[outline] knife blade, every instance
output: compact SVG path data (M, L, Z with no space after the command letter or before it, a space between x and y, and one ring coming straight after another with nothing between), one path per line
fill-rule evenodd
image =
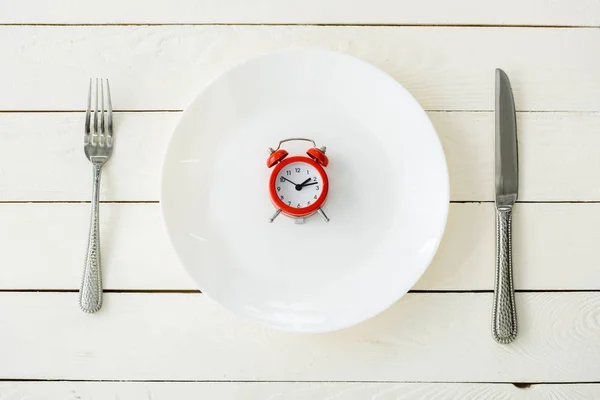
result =
M492 337L499 343L506 344L511 342L517 337L517 324L512 265L512 209L518 197L518 154L516 118L514 100L509 79L505 72L500 69L496 69L495 132L495 190L497 243L496 248L496 268L493 305Z
M496 144L495 171L496 203L502 206L506 206L513 205L517 199L518 191L518 158L517 135L516 118L514 101L511 87L509 79L505 72L500 69L496 69L496 101L495 124L496 129L495 134Z

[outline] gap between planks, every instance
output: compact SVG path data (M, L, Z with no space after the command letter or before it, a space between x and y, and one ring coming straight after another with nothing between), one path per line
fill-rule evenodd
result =
M202 294L201 290L189 289L104 289L103 293L141 294ZM463 290L459 289L455 290L439 290L433 289L431 290L409 290L408 294L480 294L493 293L493 290L489 289ZM599 293L600 289L515 289L515 293ZM18 289L11 288L7 289L0 289L0 293L78 293L80 289Z
M87 204L91 204L90 200L16 200L12 200L4 201L0 200L0 204ZM161 202L158 200L111 200L107 201L101 200L100 203L105 204L158 204Z
M600 110L596 111L568 110L516 110L516 113L531 114L573 114L592 115L600 113ZM16 109L0 109L0 113L16 113L85 113L86 109L56 110L49 110L51 109L40 110L30 109L32 110ZM186 110L180 109L115 109L113 113L182 113ZM479 109L475 110L463 109L424 109L425 112L430 113L492 113L496 110L490 109Z
M426 24L418 24L402 23L398 24L390 23L291 23L229 23L225 22L221 23L216 22L198 23L133 23L124 22L120 23L0 23L0 26L22 26L67 27L109 27L116 26L120 27L125 26L150 26L154 27L169 26L236 26L242 27L247 26L272 26L333 27L410 27L453 28L520 28L543 29L595 29L600 27L600 25L547 25L525 24L439 24L432 23Z
M20 379L8 378L0 378L0 382L77 382L84 383L88 382L92 383L96 382L101 383L219 383L223 384L234 383L264 384L283 383L329 383L333 384L337 383L360 384L438 384L442 385L451 384L487 384L492 385L511 384L520 389L527 389L535 385L591 385L600 384L600 381L585 381L581 382L577 381L569 382L548 382L544 381L528 382L492 381L454 381L450 382L444 381L417 381L413 380L405 381L392 381L388 380L378 381L369 380L365 381L350 380L342 381L336 381L326 380L322 381L308 380L209 380L112 380L108 379L104 380L68 379L32 379L24 378Z
M3 204L90 204L90 200L5 200L0 200L0 205ZM527 200L525 201L517 201L516 204L599 204L600 200ZM160 200L101 200L100 204L160 204ZM493 204L494 200L450 200L449 204Z
M87 111L83 109L77 110L0 110L0 113L83 113ZM115 109L112 113L181 113L185 110L175 109L147 109L135 110L123 109L119 110Z

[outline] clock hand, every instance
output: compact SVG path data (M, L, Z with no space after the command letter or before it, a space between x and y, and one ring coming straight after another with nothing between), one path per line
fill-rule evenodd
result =
M307 178L304 182L295 186L295 189L298 191L300 191L306 184L308 182L312 179L311 178Z
M320 183L318 182L311 182L313 183L304 184L303 187L312 185L316 185Z
M286 178L284 177L280 177L283 179L291 183L295 186L299 186L297 184Z

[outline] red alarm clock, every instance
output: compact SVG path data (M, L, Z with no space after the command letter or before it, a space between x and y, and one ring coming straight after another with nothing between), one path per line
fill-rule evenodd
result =
M329 187L328 178L324 168L328 165L325 146L318 148L313 140L302 138L291 138L280 141L276 149L269 148L270 157L266 160L268 168L273 168L269 182L269 191L271 199L276 211L268 221L272 223L280 213L295 219L297 223L302 223L306 217L319 213L329 223L329 219L322 208L327 196ZM291 141L306 141L312 143L313 147L309 148L305 155L288 157L288 152L281 148L282 143Z

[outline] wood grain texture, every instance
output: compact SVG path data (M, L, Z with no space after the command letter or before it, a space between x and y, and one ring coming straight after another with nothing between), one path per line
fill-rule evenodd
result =
M11 268L0 268L0 288L25 289L79 289L85 253L89 220L90 204L2 204L0 208L0 220L5 229L0 230L0 241L7 240L2 252L4 260L11 260ZM164 229L158 204L101 204L100 210L103 283L105 289L195 289L194 284L180 265Z
M114 109L139 109L180 110L185 108L207 83L227 69L251 57L279 49L316 47L330 49L354 55L384 70L405 86L427 110L492 110L494 106L494 69L501 66L510 76L518 110L598 111L600 107L600 81L596 78L600 65L600 53L596 51L600 36L600 29L463 28L443 27L239 26L104 26L96 27L0 26L0 53L3 57L0 79L0 110L79 110L84 109L87 83L91 75L110 78Z
M474 0L459 0L450 4L434 0L415 2L405 2L390 0L361 0L350 3L340 0L262 0L249 2L242 0L181 0L167 3L157 2L129 1L125 4L116 0L104 0L103 5L92 12L83 3L70 0L55 1L50 4L41 0L25 2L14 0L5 0L0 5L0 23L68 23L73 24L90 23L101 24L112 23L204 23L321 24L490 24L498 25L519 24L545 26L550 25L600 25L600 6L593 0L579 1L575 3L549 0L508 1L487 4Z
M91 196L91 166L83 154L83 113L0 113L0 200L7 201L88 201ZM597 133L600 125L600 113L518 113L520 172L520 201L575 201L600 200L600 176L600 161L595 151L600 145L600 137ZM101 198L110 201L158 201L162 159L169 138L182 113L118 113L115 117L115 147L113 156L104 169ZM492 112L428 112L439 135L446 154L450 177L451 199L455 201L492 201L494 197L494 116ZM28 155L28 162L23 162L23 154Z
M183 110L213 78L244 60L274 50L311 47L326 48L354 55L381 68L405 86L427 110L442 139L451 174L451 198L456 201L488 201L493 199L493 70L500 66L510 74L519 113L518 117L521 172L521 201L600 201L600 163L596 154L600 121L600 52L600 1L537 0L484 3L475 0L403 2L391 0L304 0L180 0L173 2L107 0L92 10L88 4L66 0L52 2L0 0L0 202L88 201L91 191L91 169L81 150L82 113L9 113L13 111L82 111L89 76L110 77L116 110ZM375 319L345 331L310 336L290 335L246 324L199 293L107 293L104 307L96 316L79 312L76 293L22 293L9 290L78 289L82 268L90 204L4 204L0 204L0 238L3 266L0 270L0 293L0 396L1 400L118 398L145 399L304 399L308 398L365 399L600 399L600 384L571 384L598 380L600 373L600 293L517 293L520 336L509 346L496 345L490 335L491 293L411 293ZM515 282L518 289L600 289L596 249L599 240L600 204L517 204L514 219ZM108 289L183 290L196 287L180 265L163 231L158 204L102 204L104 280ZM493 282L494 223L493 204L451 204L447 231L435 260L414 289L425 290L490 290ZM160 167L166 143L181 113L118 113L117 146L104 176L102 198L113 201L158 201ZM197 382L35 382L18 380L185 380ZM505 382L572 382L536 385L523 390ZM139 26L64 26L60 24L135 24ZM334 25L430 25L420 26L338 26Z
M600 276L596 263L596 244L600 238L595 228L600 222L600 204L517 204L513 210L513 268L515 288L520 290L561 289L597 289ZM432 263L414 289L427 290L493 290L496 234L494 204L451 204L446 230L439 249Z
M513 233L515 285L517 289L600 289L600 270L597 264L596 249L600 239L600 204L518 204L514 210ZM87 235L89 204L1 204L0 209L0 241L3 245L3 258L10 261L10 267L0 269L0 289L78 289L80 281ZM163 229L159 204L101 204L101 222L103 273L105 289L148 290L184 290L197 289L195 284L180 265ZM451 204L446 232L434 260L414 289L421 290L493 290L495 249L494 204L465 204Z
M597 130L600 125L600 113L517 113L517 123L519 147L519 201L577 201L600 200L600 186L593 183L600 182L600 159L590 150L600 147L600 137ZM440 137L446 156L450 176L451 200L460 201L494 201L494 113L463 113L429 112L430 117Z
M83 149L85 112L75 113L0 113L0 198L4 201L90 201L92 192L92 166L85 156ZM103 168L101 187L101 200L136 201L159 200L162 160L168 141L182 113L117 113L114 118L114 148L112 156ZM28 156L27 162L23 162L24 155Z
M318 399L354 400L476 400L483 399L506 400L585 400L600 397L600 384L539 384L522 389L510 384L444 383L328 383L238 382L168 382L163 383L149 382L66 382L0 382L0 397L4 400L45 400L49 399L72 400L113 399L125 398L129 400L195 400L201 398L224 400L295 400Z
M510 345L499 345L492 340L490 333L491 294L409 294L383 314L356 327L328 334L300 335L282 333L244 323L201 294L107 294L102 311L90 316L78 310L76 293L0 293L0 376L4 379L162 380L341 381L547 382L587 382L596 380L600 373L600 293L517 293L520 327L518 339Z

